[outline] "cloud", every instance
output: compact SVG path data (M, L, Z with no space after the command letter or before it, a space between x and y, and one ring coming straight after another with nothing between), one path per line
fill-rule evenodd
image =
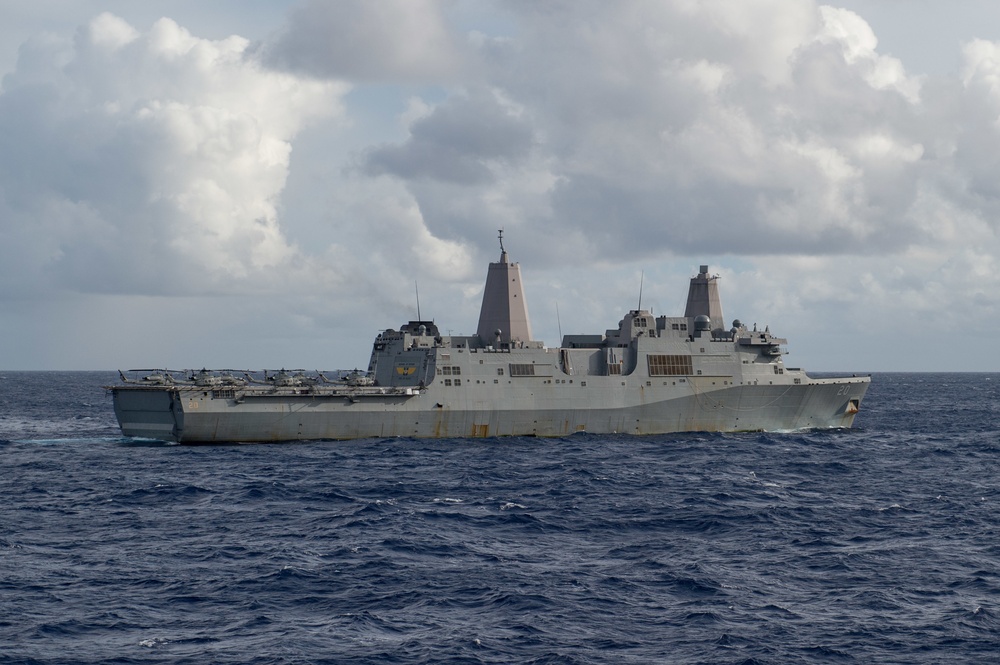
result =
M448 24L442 3L431 0L386 0L372 3L360 0L332 3L311 0L290 12L287 25L268 41L263 50L265 60L272 65L318 76L368 81L397 81L439 79L450 79L465 67L464 56L471 55Z
M878 35L859 14L808 0L502 2L475 6L445 1L320 3L300 4L269 37L204 39L166 18L146 27L110 14L99 15L71 36L38 35L20 46L18 62L0 90L0 288L11 299L53 293L185 295L141 300L139 310L181 312L198 299L197 312L219 311L246 326L261 327L246 306L267 309L271 339L313 339L313 348L326 354L328 330L355 351L368 347L369 333L415 313L412 284L419 280L424 313L437 312L456 332L473 330L485 261L496 258L498 227L528 280L536 332L553 342L557 301L566 331L589 332L615 324L645 270L645 297L671 314L682 308L686 272L707 261L723 271L727 315L769 323L801 350L804 338L817 339L815 353L853 358L843 338L890 340L895 354L907 344L901 329L948 335L956 324L988 334L998 323L1000 185L1000 44L978 39L964 45L960 76L917 77L880 49ZM239 298L213 305L215 293Z
M415 120L411 126L409 139L403 145L384 145L367 150L362 166L369 175L391 174L404 179L430 179L459 184L493 183L497 177L490 165L500 164L517 166L530 151L533 143L532 128L521 112L499 97L485 90L477 94L452 97L425 116Z
M414 100L401 113L408 135L360 149L355 177L392 178L412 196L414 214L433 236L493 250L491 229L504 227L531 240L518 256L528 265L623 266L661 256L740 256L741 262L770 266L773 275L743 271L737 278L771 294L780 281L781 304L754 297L752 289L735 288L736 294L772 313L798 307L806 321L815 321L825 306L831 327L846 319L892 335L892 318L918 324L951 303L987 328L996 311L983 303L999 279L995 263L1000 128L1000 49L992 42L974 41L965 47L963 79L948 81L911 76L900 60L880 52L876 33L858 13L809 1L695 3L681 0L663 3L631 2L504 3L511 27L499 34L458 35L447 18L448 4L435 5L429 37L454 32L425 44L446 44L454 65L413 67L354 42L356 57L372 57L379 71L359 76L441 86ZM343 57L318 48L308 59L309 39L298 40L313 74L334 77L348 71ZM295 18L279 44L290 45L302 22ZM602 288L584 276L580 294ZM875 311L893 311L893 317L872 316Z
M907 76L899 61L879 54L872 29L856 14L807 2L747 3L584 3L506 4L518 26L516 38L470 38L479 51L480 84L464 85L411 123L406 141L367 149L361 166L368 175L391 175L407 183L431 229L454 232L459 218L477 210L480 219L510 215L509 224L528 223L547 240L605 257L664 252L731 252L744 254L873 252L902 248L920 238L900 231L912 224L912 208L920 195L926 136L919 131L921 81ZM524 183L528 172L534 185L528 192L509 183Z
M143 33L116 16L103 13L81 28L71 42L44 37L30 41L22 48L17 69L4 79L0 107L0 207L6 221L1 232L3 264L23 268L22 280L85 292L140 293L223 291L260 275L260 271L289 262L299 251L283 237L275 207L287 176L292 139L305 124L320 117L337 117L346 86L268 70L248 54L249 41L236 37L216 41L198 38L168 19L161 19Z

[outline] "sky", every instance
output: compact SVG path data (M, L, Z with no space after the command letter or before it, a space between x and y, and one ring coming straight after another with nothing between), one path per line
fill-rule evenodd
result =
M344 369L366 366L375 334L417 318L417 309L449 334L474 334L488 263L499 259L498 229L511 259L521 265L534 337L554 347L562 334L603 333L640 303L657 315L682 315L689 280L703 263L720 276L724 313L788 339L787 365L818 371L1000 371L993 335L1000 325L1000 4L991 1L851 0L823 4L809 0L506 1L364 0L150 0L0 0L0 370L86 370L127 368Z

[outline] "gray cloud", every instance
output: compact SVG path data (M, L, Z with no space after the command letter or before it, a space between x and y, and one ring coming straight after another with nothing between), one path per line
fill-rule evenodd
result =
M401 145L384 145L370 149L364 156L362 166L371 175L390 174L406 179L433 179L460 184L474 185L492 182L495 176L490 166L493 162L516 166L528 153L533 146L532 128L529 122L492 95L482 92L474 96L455 97L434 109L430 114L415 121L410 128L410 138Z
M895 353L897 367L918 354L897 333L904 328L943 334L959 318L973 335L996 329L1000 286L1000 194L995 177L1000 151L1000 46L972 40L962 52L958 76L915 77L881 48L871 27L855 14L807 0L716 3L575 1L556 3L353 2L330 5L314 0L301 4L270 37L204 39L168 19L148 25L103 14L71 33L27 39L0 91L0 291L24 322L11 336L29 346L36 330L46 330L54 350L70 344L49 323L72 318L78 328L100 332L114 311L182 320L188 309L208 318L220 342L209 349L195 327L158 335L134 323L126 340L88 342L113 360L121 347L158 358L162 349L241 357L256 363L262 348L290 341L341 366L363 365L371 334L413 313L413 282L419 279L425 312L437 311L444 325L469 332L477 312L485 262L496 257L496 228L505 228L512 257L523 263L537 330L553 342L555 302L560 302L563 328L588 333L615 324L643 269L651 303L682 301L686 272L707 261L723 273L728 313L790 322L796 356L817 330L838 330L812 351L853 361L855 352L833 342L854 335L893 341L868 353Z
M262 46L263 59L273 66L325 77L373 81L448 79L463 68L465 56L470 55L449 25L441 3L430 0L387 0L375 3L357 0L333 3L311 0L291 11L287 25Z
M803 3L777 24L758 14L673 5L574 3L540 8L530 4L507 5L521 29L517 40L479 39L481 72L494 94L454 95L411 123L407 141L366 149L361 164L368 175L391 174L408 182L430 229L455 231L460 216L476 209L482 219L512 214L545 236L593 238L590 251L620 256L668 250L752 253L834 253L883 251L920 240L915 233L901 233L919 193L928 136L920 131L919 83L907 78L898 62L876 53L870 29L854 15ZM509 183L527 172L548 183L547 192L529 196ZM548 204L526 211L518 199L548 198ZM627 235L612 230L624 223L631 228Z

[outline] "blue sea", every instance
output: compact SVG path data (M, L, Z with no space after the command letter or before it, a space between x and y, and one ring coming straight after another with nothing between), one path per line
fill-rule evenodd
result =
M116 381L116 373L0 372L0 663L358 663L994 663L1000 653L1000 374L876 374L853 430L768 434L692 434L644 437L579 435L557 439L416 440L400 439L253 445L180 446L123 438L117 430L110 397L101 386Z

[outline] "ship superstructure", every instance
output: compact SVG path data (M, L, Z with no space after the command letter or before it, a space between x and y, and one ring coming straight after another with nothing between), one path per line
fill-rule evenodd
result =
M616 327L599 334L565 336L557 349L533 340L519 264L510 261L501 238L501 259L489 265L477 332L471 336L442 335L434 321L412 321L376 335L367 371L334 377L283 372L258 376L206 370L196 373L138 370L139 377L109 387L124 435L182 442L244 442L385 437L561 436L577 432L651 434L690 431L768 431L851 426L870 382L870 377L814 378L783 363L786 340L735 321L725 328L718 282L705 265L691 280L684 316L656 316L647 309L629 310Z

